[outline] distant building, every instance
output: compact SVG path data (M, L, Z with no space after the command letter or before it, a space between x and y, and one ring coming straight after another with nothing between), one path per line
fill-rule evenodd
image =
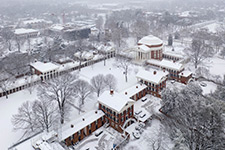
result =
M37 36L39 32L40 31L32 29L18 28L20 29L15 29L14 33L17 37L22 38L29 38L27 37L32 38L37 37Z
M120 94L112 90L109 92L110 91L106 91L100 96L98 100L99 104L99 109L103 111L105 115L105 120L111 127L120 132L123 132L123 128L124 128L128 126L132 123L132 121L134 114L134 103L135 101L129 98L122 94Z
M166 89L166 82L168 74L168 72L166 71L150 71L142 70L137 73L136 77L140 83L145 84L147 87L147 93L157 97L161 97L161 92L165 87Z
M22 21L20 25L21 26L25 28L39 29L43 29L49 27L52 23L51 21L47 21L43 19L39 19L35 18L36 19L30 19Z
M89 38L89 34L91 33L91 29L88 27L78 27L74 25L68 25L70 24L66 25L57 24L53 25L49 28L48 33L51 35L58 35L63 36L61 37L67 40L73 40Z

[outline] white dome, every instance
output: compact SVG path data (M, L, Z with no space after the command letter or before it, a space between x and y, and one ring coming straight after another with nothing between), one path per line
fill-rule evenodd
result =
M164 42L160 39L152 35L149 35L144 37L140 40L139 40L138 44L143 44L149 46L161 46L163 43Z

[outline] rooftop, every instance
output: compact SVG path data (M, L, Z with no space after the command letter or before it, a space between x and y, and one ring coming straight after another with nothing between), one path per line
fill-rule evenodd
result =
M46 63L40 62L39 61L37 62L29 64L37 70L43 73L58 69L60 67L50 62Z
M136 76L138 78L142 79L146 81L151 82L158 84L165 79L167 78L165 77L169 74L168 73L167 71L163 72L165 71L158 71L160 70L154 71L150 71L142 70L138 72Z
M193 73L190 71L185 70L179 73L180 76L187 77L191 75Z
M27 34L31 33L38 32L38 30L31 29L19 28L20 29L15 29L15 32L14 33L18 35L23 34Z
M152 35L149 35L142 38L142 39L138 41L138 44L142 44L150 46L155 46L163 44L163 41L160 39Z
M80 117L66 124L62 128L62 137L60 139L61 141L67 138L75 133L79 131L90 124L103 116L104 116L104 113L100 110L93 110L84 114ZM73 125L73 127L70 126Z
M107 106L120 113L125 106L129 103L134 103L134 101L128 97L122 94L118 93L114 91L112 95L109 91L105 91L99 98L98 100L99 102L100 103Z
M178 71L182 70L184 67L182 66L184 65L178 62L175 62L163 59L162 61L156 60L150 59L152 60L147 60L147 64L148 63L159 66L163 68L166 68Z
M144 84L140 84L138 83L125 90L121 92L120 93L125 95L130 98L131 97L140 92L141 91L142 91L146 88L148 87Z

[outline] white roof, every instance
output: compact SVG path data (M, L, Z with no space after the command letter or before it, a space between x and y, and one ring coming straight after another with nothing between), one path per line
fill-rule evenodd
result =
M149 35L142 38L142 39L138 41L138 44L142 44L151 46L163 44L163 41L160 39L152 35Z
M38 30L31 29L27 29L22 28L18 29L15 29L15 32L14 33L18 35L23 34L27 34L31 33L38 32Z
M158 84L167 78L166 75L167 77L168 73L167 71L163 72L165 71L158 71L160 70L154 71L150 71L142 70L138 72L136 76L136 77L144 80L149 82ZM153 73L156 72L156 74Z
M185 70L179 73L180 76L187 77L191 75L193 73L190 71Z
M65 27L59 24L55 24L57 25L53 25L49 28L52 30L57 31L62 31L64 28Z
M144 84L140 84L138 83L125 90L119 93L122 94L130 98L131 97L135 95L135 94L140 92L141 91L142 91L146 88L148 87ZM128 95L125 94L126 92L127 94Z
M35 23L46 22L44 19L35 19L37 18L34 19L23 21L24 24L31 24Z
M39 62L40 61L36 62L31 64L29 64L37 70L43 73L44 73L54 70L56 70L60 67L50 62L47 63Z
M182 70L184 67L182 66L184 65L178 62L175 62L163 59L162 61L150 59L151 60L147 60L147 64L148 63L159 66L162 68L166 68L178 71Z
M113 94L110 94L110 91L105 91L99 98L98 100L99 102L100 103L120 113L123 109L128 103L133 103L135 102L124 94L120 94L114 91Z
M104 113L100 110L93 110L89 112L84 114L80 117L68 123L64 126L63 125L62 132L62 136L60 140L62 141L63 140L67 138L75 133L79 131L90 124L103 116L104 116ZM71 126L72 125L75 127L71 128Z
M167 51L163 52L163 54L175 57L180 58L184 58L182 54L170 51Z

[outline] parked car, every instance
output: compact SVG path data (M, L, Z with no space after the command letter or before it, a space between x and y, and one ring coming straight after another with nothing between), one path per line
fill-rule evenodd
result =
M142 128L139 126L135 126L135 130L139 130L138 131Z
M95 133L96 138L97 137L103 133L103 130L96 130Z
M175 80L171 80L171 83L174 84L175 82Z
M140 137L140 133L138 132L132 132L132 133L134 137L134 138L139 139Z
M148 98L144 97L140 100L143 102L145 102L147 99Z
M144 114L139 117L142 118L143 118L147 115L145 114Z
M140 115L138 114L142 113L142 110L141 110L137 112L135 112L135 115Z
M208 85L206 83L202 82L200 82L200 84L202 87L206 87Z

